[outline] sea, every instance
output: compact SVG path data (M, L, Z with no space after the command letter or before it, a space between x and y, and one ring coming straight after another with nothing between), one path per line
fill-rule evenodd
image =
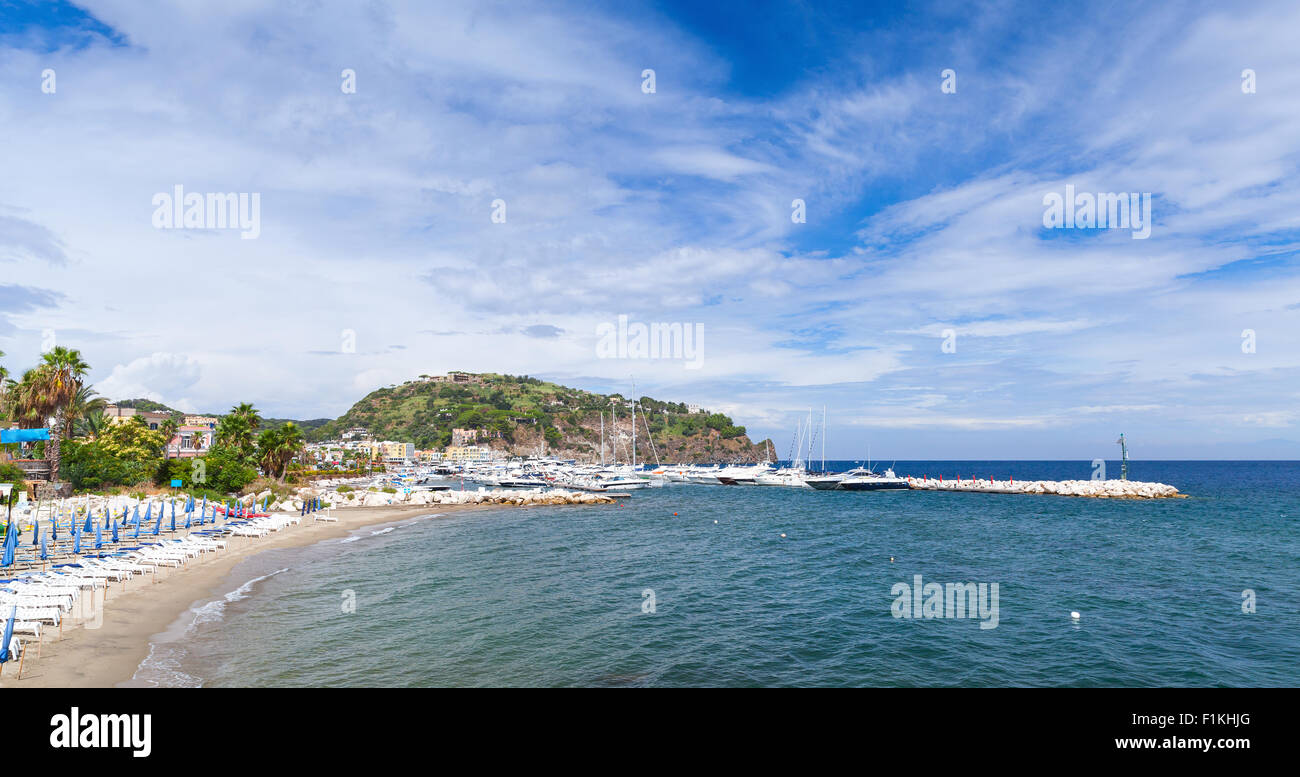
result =
M614 505L490 509L429 515L364 529L307 547L267 550L239 563L216 598L198 603L158 636L131 686L595 686L600 687L773 686L1300 686L1300 461L1132 461L1129 479L1173 484L1189 498L1147 501L920 491L851 492L675 484L636 492ZM951 478L1088 479L1095 469L1090 461L892 461L898 474ZM828 469L843 471L858 462L828 462ZM1107 474L1118 476L1120 462L1106 462Z

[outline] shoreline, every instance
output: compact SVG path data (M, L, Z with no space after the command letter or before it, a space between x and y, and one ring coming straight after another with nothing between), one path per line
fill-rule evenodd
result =
M116 687L131 681L142 662L149 656L153 637L167 630L189 609L225 595L225 580L239 563L266 549L300 547L347 535L355 529L434 513L449 514L494 507L489 505L398 505L378 507L337 508L333 512L338 522L305 522L260 539L232 538L227 550L194 559L181 568L162 571L156 585L149 575L139 575L124 584L114 582L103 605L102 625L96 629L86 628L84 620L73 620L70 612L60 640L57 628L44 635L38 659L36 642L25 643L28 654L19 680L17 662L6 663L0 676L0 688L61 688ZM100 602L104 592L96 592L93 600Z

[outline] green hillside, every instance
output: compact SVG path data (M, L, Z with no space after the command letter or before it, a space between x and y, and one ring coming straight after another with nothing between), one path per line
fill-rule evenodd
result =
M364 428L376 439L412 442L420 449L451 445L453 428L478 430L480 444L523 456L544 449L551 454L592 459L599 456L601 413L605 414L605 442L617 441L618 459L625 460L630 451L631 417L626 397L593 393L531 378L488 373L471 376L472 383L437 382L423 377L394 387L378 389L360 400L342 417L309 431L309 440L336 439L343 430ZM744 430L724 414L689 413L685 404L642 397L637 400L645 415L637 418L638 458L653 463L655 450L663 463L699 461L749 461L766 459L767 444L752 445ZM611 420L611 406L617 414L617 433ZM654 446L646 442L647 424Z

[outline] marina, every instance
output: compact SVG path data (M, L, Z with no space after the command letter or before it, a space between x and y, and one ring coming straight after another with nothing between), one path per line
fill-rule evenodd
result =
M455 503L457 491L488 492L497 488L544 492L555 489L616 496L649 488L707 486L786 488L811 492L832 490L862 492L903 490L1026 495L1051 495L1089 498L1136 499L1181 498L1187 496L1169 484L1116 479L1024 480L954 476L898 475L891 466L878 473L869 467L856 466L841 472L809 472L798 462L783 467L776 462L750 465L598 466L551 458L521 458L486 466L467 465L437 474L414 466L373 479L320 480L315 490L333 504L352 505ZM282 506L293 508L293 501Z

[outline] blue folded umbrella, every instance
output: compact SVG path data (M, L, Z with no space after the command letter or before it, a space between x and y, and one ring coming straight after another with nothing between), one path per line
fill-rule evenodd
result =
M14 624L16 617L16 604L12 608L4 630L3 640L3 644L0 648L0 663L6 662L14 658L10 653Z

